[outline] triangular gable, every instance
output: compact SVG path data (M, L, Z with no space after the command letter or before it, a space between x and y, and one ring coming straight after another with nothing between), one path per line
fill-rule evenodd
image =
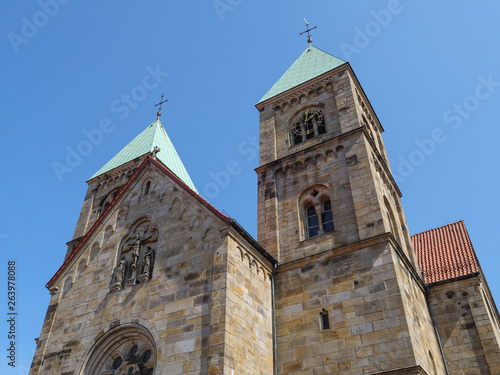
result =
M113 200L100 217L96 221L89 231L85 234L80 242L65 260L61 266L47 284L46 287L50 288L65 269L86 244L89 239L97 230L107 217L109 213L114 207L130 186L138 177L141 171L150 163L157 167L159 171L165 174L199 202L207 208L229 226L231 222L231 218L223 214L214 207L194 191L187 184L161 163L149 156L141 164L130 178L117 194Z

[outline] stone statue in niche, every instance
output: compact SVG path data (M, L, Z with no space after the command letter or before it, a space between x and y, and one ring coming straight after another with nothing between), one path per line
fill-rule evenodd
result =
M142 273L139 277L139 282L143 282L147 281L150 277L154 260L154 250L149 246L148 246L144 255L142 263Z
M112 291L118 291L122 289L123 287L123 283L125 275L126 266L125 261L125 256L122 255L119 263L116 267L115 272L115 278L114 282L111 287Z
M140 246L141 241L140 236L139 234L136 234L136 238L133 245L132 260L131 266L132 270L135 270L137 265L137 260L139 256Z
M135 285L139 282L145 282L151 278L154 262L155 253L154 248L158 238L158 231L148 223L136 228L132 235L127 237L121 248L120 261L113 274L112 281L111 290L115 292L129 286Z
M135 239L127 244L132 247L131 256L130 270L129 274L130 273L129 277L126 282L127 285L135 285L138 275L137 268L139 260L141 247L142 243L146 242L152 239L154 235L145 236L148 229L146 226L143 230L143 235L141 238L140 232L135 235Z

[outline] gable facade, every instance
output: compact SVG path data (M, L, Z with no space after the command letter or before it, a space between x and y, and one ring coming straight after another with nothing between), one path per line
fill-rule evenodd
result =
M75 252L68 256L64 267L49 284L52 296L31 370L31 374L62 373L82 374L151 373L197 373L212 368L223 374L226 367L243 371L272 368L272 337L267 333L272 330L271 281L272 264L239 233L222 214L216 215L182 185L174 180L153 160L147 160L103 213L104 217Z

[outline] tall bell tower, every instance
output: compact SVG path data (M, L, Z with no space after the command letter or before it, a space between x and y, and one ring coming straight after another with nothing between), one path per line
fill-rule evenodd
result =
M317 373L378 373L389 370L391 374L445 374L441 352L425 299L425 289L415 257L400 200L401 193L392 175L381 134L384 130L349 64L313 46L310 40L308 47L256 106L260 113L260 166L255 170L258 174L258 242L280 262L276 277L277 357L279 373L310 371Z
M410 246L410 240L399 198L401 194L392 176L381 135L384 131L363 90L349 64L310 45L305 51L256 106L260 112L260 138L259 197L259 241L281 261L288 261L329 248L341 246L384 233L391 232L412 263L416 265ZM326 224L325 220L333 219L333 224Z

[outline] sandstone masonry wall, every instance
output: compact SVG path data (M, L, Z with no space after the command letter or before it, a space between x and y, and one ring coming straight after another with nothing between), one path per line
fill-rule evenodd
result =
M405 314L405 318L409 329L408 333L412 343L417 363L425 369L429 375L438 375L446 373L445 367L434 325L428 309L424 286L423 282L418 282L415 278L420 276L417 270L413 275L400 257L403 255L397 253L396 249L393 246L393 260L401 293Z
M430 286L430 302L444 350L450 375L481 374L500 374L500 351L492 323L488 314L488 309L481 291L481 283L479 275L465 279L453 281L439 285Z
M412 344L410 330L405 315L405 309L390 247L387 242L374 239L301 259L280 266L277 275L277 301L276 312L279 374L371 374L418 365ZM322 331L320 317L323 308L327 311L330 321L330 328ZM396 373L417 373L418 372L393 372Z
M227 277L225 339L226 343L225 354L228 370L234 370L236 374L248 375L252 374L273 375L272 297L271 288L271 276L272 270L267 262L253 250L244 247L239 239L231 236L228 247L228 264ZM231 375L231 371L226 371L225 374Z

